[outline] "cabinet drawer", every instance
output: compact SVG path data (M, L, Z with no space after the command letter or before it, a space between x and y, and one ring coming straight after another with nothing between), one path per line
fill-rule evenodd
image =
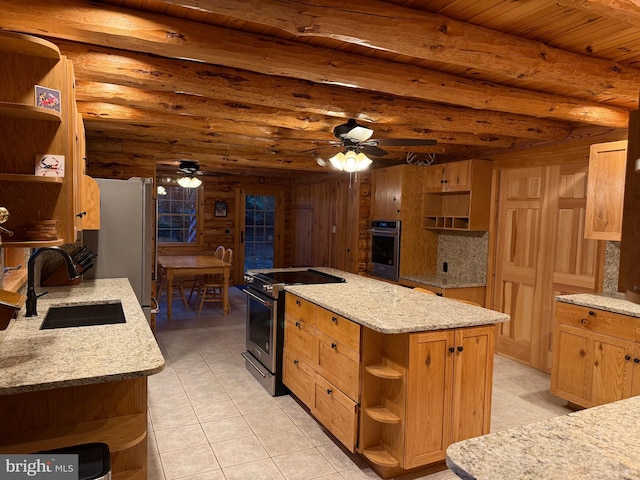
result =
M310 406L313 404L314 385L314 379L315 373L311 367L298 356L295 352L291 352L285 348L283 362L283 382L305 405Z
M316 320L316 328L333 339L357 352L360 350L360 326L357 324L341 316L322 308L318 308Z
M285 310L285 315L291 315L304 320L310 325L315 327L316 317L316 312L317 308L316 305L293 294L287 293L286 295Z
M309 363L313 362L313 353L315 333L315 329L305 321L296 317L286 314L284 334L284 346L291 352L296 352L301 358Z
M340 390L320 376L316 374L314 385L314 393L312 411L313 415L341 442L353 453L355 449L357 426L357 407L356 403L346 396Z
M600 333L634 341L635 340L637 321L636 319L628 316L591 308L556 301L555 308L555 317L558 324L569 326L596 333Z
M343 391L346 395L355 400L358 400L359 384L359 354L341 343L325 335L321 331L316 331L316 338L314 348L314 352L316 371Z

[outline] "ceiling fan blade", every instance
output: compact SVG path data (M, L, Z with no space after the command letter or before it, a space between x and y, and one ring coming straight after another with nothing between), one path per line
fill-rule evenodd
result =
M384 139L373 139L369 141L375 142L379 145L390 146L428 146L437 144L436 140L426 139L412 139L390 138Z
M356 140L358 142L365 142L373 135L374 131L365 127L358 126L345 133L344 138L352 140Z
M359 147L361 148L358 149L363 153L367 155L376 156L384 156L388 154L388 152L383 149L373 145L367 145Z
M336 126L333 131L335 137L339 139L345 138L347 133L359 126L354 118L350 118L347 123L340 125Z

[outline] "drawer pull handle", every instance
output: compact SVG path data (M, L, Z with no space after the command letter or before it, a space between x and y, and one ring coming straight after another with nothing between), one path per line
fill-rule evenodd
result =
M296 359L294 359L293 362L294 365L298 365L299 361Z
M301 304L300 300L296 300L296 305L300 306Z
M331 395L332 393L332 389L327 389L326 391L328 395Z
M625 360L627 361L631 360L631 356L629 355L625 355Z
M331 343L331 348L334 349L338 348L337 347L337 344L334 342Z
M636 363L636 364L640 363L640 358L634 358L634 363Z
M295 324L296 327L300 327L300 322L296 321Z
M595 316L596 314L595 312L590 310L588 313L590 316Z
M581 318L581 323L583 326L587 326L589 323L588 319L584 318L582 320Z
M331 318L332 322L337 323L337 317L333 316Z
M455 347L449 347L448 349L450 353L454 353L455 351Z
M462 346L458 346L457 348L458 352L462 352L464 349L464 347Z

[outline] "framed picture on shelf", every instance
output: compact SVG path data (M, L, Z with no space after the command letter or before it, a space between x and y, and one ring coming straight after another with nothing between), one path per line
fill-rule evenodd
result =
M215 203L214 216L217 217L226 217L227 215L227 203L223 201L216 201Z
M41 154L36 154L35 176L52 177L64 177L65 155Z
M35 85L35 100L36 106L54 110L60 113L61 109L61 95L60 91L38 85Z

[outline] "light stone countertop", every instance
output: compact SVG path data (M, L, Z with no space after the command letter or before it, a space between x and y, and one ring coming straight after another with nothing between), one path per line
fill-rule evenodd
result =
M564 295L556 296L557 300L563 302L591 308L603 310L611 312L640 318L640 305L627 300L623 294L616 295L608 294L573 294L569 295Z
M101 279L96 280L83 280L80 285L64 287L37 287L37 293L50 292L37 300L38 316L26 318L24 306L4 332L0 332L0 395L104 382L151 375L164 369L164 359L128 279ZM103 302L121 300L127 323L43 330L39 329L49 306L76 303Z
M438 273L440 274L420 275L409 275L400 277L399 281L406 280L418 283L428 286L434 286L442 289L453 288L461 288L482 287L486 287L486 282L479 282L473 279L449 275L451 274Z
M315 268L321 271L345 278L346 283L341 283L314 285L294 285L284 286L285 290L373 330L387 334L415 332L494 324L509 321L509 315L499 312L441 297L414 291L410 288L330 268Z
M640 479L640 416L640 396L592 408L524 426L462 441L448 446L446 463L453 472L463 479L492 480L563 480L570 479L591 480L614 479Z

